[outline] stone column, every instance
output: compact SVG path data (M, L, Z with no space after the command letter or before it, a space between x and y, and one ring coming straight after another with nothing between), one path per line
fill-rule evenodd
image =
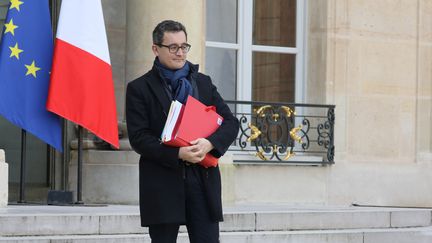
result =
M424 0L419 1L418 32L418 41L417 60L418 64L417 69L417 103L416 101L417 109L416 113L417 123L417 150L418 156L417 161L420 162L432 163L432 122L431 124L432 116L432 74L431 70L432 64L432 19L429 11L432 9L432 1Z
M204 31L205 25L204 23L205 9L204 1L198 0L185 0L181 1L159 0L149 0L145 1L139 0L128 0L127 2L126 59L126 81L129 82L142 75L150 69L154 60L154 55L151 49L152 43L152 32L155 26L160 22L167 19L178 21L185 25L188 35L188 41L192 47L188 55L188 60L194 63L202 65L204 63L205 35Z
M113 74L116 100L117 114L118 120L120 121L124 120L125 87L125 77L126 35L126 1L108 0L104 0L102 3L106 28L109 47L111 63Z
M0 148L0 207L4 207L7 205L8 199L8 165L5 161L5 155L4 150L1 150Z

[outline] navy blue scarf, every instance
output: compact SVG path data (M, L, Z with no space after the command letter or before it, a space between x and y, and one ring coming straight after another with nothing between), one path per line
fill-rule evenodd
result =
M177 70L173 70L169 69L162 64L160 62L158 58L156 58L154 63L158 68L163 76L171 87L173 99L185 104L188 95L192 95L193 91L190 81L186 78L189 74L190 70L189 63L186 63L182 68Z

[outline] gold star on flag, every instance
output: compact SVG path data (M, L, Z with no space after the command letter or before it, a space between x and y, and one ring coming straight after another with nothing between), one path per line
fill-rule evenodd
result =
M4 34L8 33L12 33L10 34L14 35L14 30L19 27L16 25L14 25L13 20L12 18L9 23L4 24L6 28L5 27L5 31Z
M40 68L35 65L35 62L34 59L31 65L26 65L24 66L28 69L27 70L26 76L30 74L32 74L36 79L36 72L40 70L42 68Z
M9 47L11 51L10 57L17 57L15 58L19 59L19 55L22 51L23 53L23 50L19 49L18 44L17 42L14 47Z
M11 6L10 4L10 9L16 8L19 12L20 10L20 5L24 3L18 0L10 0Z

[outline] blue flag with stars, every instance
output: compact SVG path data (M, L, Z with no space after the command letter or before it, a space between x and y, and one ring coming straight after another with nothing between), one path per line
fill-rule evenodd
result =
M0 114L14 124L31 133L56 149L62 152L62 134L60 117L46 110L46 102L48 91L53 49L53 41L48 0L10 0L10 4L5 22L0 45Z

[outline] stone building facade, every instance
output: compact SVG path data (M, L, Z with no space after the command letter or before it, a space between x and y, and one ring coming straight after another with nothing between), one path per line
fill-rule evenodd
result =
M254 100L258 97L271 101L274 88L267 86L268 91L255 95L256 65L269 65L258 61L273 59L281 69L296 62L295 71L286 75L295 81L288 83L275 83L276 89L292 93L291 98L298 103L336 104L335 145L335 164L331 166L302 166L251 164L237 164L235 153L228 153L222 160L221 166L224 183L224 203L274 203L340 205L358 204L396 206L432 206L432 198L432 127L432 2L427 0L372 1L325 0L289 1L297 5L291 6L283 1L256 0L256 6L261 6L259 10L251 10L254 15L263 12L261 21L249 17L248 1L225 0L215 5L214 1L190 0L180 1L158 0L102 0L104 11L115 85L118 119L123 136L120 151L93 150L91 141L87 146L84 171L84 200L103 203L137 203L137 155L129 148L124 127L124 112L125 88L128 82L146 72L151 66L154 58L151 49L151 32L157 23L165 19L174 19L184 23L188 30L188 41L192 46L189 58L192 62L200 64L202 71L217 77L214 48L227 48L239 54L233 67L236 91L231 94L229 88L221 88L230 99L245 100ZM296 58L284 62L273 56L255 55L254 51L261 50L261 44L254 45L255 38L249 42L241 33L255 34L272 27L276 18L281 30L292 31L284 23L294 19L279 14L278 5L281 10L290 9L303 18L296 18L297 40L295 52ZM228 14L234 11L237 36L232 43L224 44L215 40L217 33L225 34L230 27L228 22L215 23L213 10ZM73 150L68 158L67 175L56 174L57 185L66 177L71 191L75 185L76 157ZM282 52L291 56L290 49L268 48L269 52ZM70 126L68 133L71 141L74 136L74 129ZM274 11L278 14L266 18L266 13ZM248 55L245 46L251 46L252 54ZM246 63L252 63L251 67L240 67ZM0 173L5 170L0 161ZM114 184L112 176L118 177Z

